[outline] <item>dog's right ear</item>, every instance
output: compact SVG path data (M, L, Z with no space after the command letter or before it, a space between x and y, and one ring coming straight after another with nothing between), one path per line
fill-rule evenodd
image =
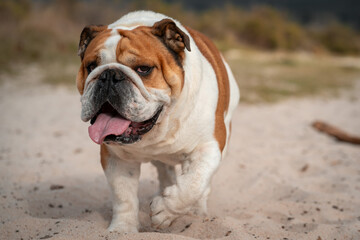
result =
M84 28L81 33L80 38L78 52L78 56L82 57L81 58L81 60L83 60L85 51L87 47L93 38L95 38L98 34L108 28L106 27L108 26L100 25L89 25Z

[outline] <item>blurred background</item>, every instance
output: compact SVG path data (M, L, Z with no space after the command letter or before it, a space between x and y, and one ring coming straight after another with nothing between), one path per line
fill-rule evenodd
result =
M26 70L30 67L42 72L38 76L43 83L68 85L75 89L75 78L80 61L77 55L77 48L80 33L84 26L90 24L110 24L129 11L146 9L156 11L172 17L189 26L204 33L213 40L229 62L242 91L242 101L250 103L271 102L291 97L319 94L334 95L341 89L353 86L360 77L360 2L355 0L245 0L241 1L203 0L198 1L184 0L139 0L135 1L119 0L109 0L105 1L89 0L78 1L74 0L1 0L0 5L0 74L8 76L19 74L19 66Z
M360 150L358 146L337 141L313 129L310 124L315 120L322 120L340 128L351 135L360 136L360 0L102 0L0 0L0 239L179 239L196 239L343 239L360 239ZM149 202L157 191L156 170L149 164L143 164L139 194L140 202L140 217L144 233L136 236L112 234L105 231L111 219L111 196L100 164L98 147L88 137L88 124L80 120L81 105L75 82L80 62L77 52L80 34L84 26L91 24L111 24L129 11L146 9L170 16L210 37L215 43L231 66L241 91L240 107L234 113L231 138L227 157L215 175L209 203L211 218L186 217L176 222L165 235L150 227Z

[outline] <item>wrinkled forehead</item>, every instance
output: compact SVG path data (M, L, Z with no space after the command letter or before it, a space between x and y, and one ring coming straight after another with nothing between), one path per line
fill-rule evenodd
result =
M131 48L133 49L132 54L137 52L136 49L143 52L151 52L151 46L156 45L156 38L148 31L150 27L144 26L135 26L131 27L125 27L109 29L110 33L105 40L101 49L99 52L98 56L100 60L100 64L106 64L114 62L117 62L119 55L123 53Z
M119 29L111 29L110 35L107 37L104 43L102 48L99 52L100 64L107 64L112 62L116 62L116 50L119 43L122 37L119 33L118 30Z

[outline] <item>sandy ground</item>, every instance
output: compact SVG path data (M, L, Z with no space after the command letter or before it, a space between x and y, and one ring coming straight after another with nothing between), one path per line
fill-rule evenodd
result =
M298 239L331 240L360 239L360 147L336 141L313 130L309 125L313 120L322 119L360 136L360 99L345 95L340 98L327 100L316 98L311 99L291 100L271 105L240 105L234 115L232 137L227 156L223 161L213 180L209 204L209 216L205 218L190 216L181 217L167 230L161 233L151 230L148 214L150 200L157 190L158 185L154 168L148 164L143 165L139 194L140 206L141 233L124 235L106 232L111 216L110 193L99 160L98 146L92 143L87 133L87 125L80 120L80 108L79 97L75 91L60 87L48 86L28 81L29 75L37 75L36 71L31 71L19 79L7 79L2 82L0 91L0 239L231 239ZM358 86L352 91L352 96L360 96L360 91Z

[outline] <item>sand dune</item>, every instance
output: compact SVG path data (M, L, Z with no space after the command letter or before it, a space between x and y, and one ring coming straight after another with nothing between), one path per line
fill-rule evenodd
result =
M0 91L0 239L195 239L360 239L360 147L336 141L312 129L310 123L317 119L324 119L354 134L360 135L360 99L349 98L347 93L342 98L328 100L314 99L291 100L271 105L240 105L234 116L232 137L227 156L222 163L213 180L209 204L209 217L186 216L179 219L167 230L161 233L155 232L150 226L148 205L158 186L155 169L149 164L143 165L140 187L140 217L142 225L141 233L124 235L106 232L111 216L110 193L99 160L98 146L92 143L87 134L87 124L81 123L79 97L74 90L20 81L3 81ZM360 91L357 87L352 94L359 96Z

